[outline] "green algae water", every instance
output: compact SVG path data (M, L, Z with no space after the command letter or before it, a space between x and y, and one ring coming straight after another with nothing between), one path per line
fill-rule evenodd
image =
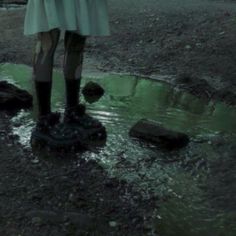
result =
M217 181L218 172L214 177L210 169L211 163L221 163L221 156L211 144L210 138L226 136L233 142L236 134L236 109L221 103L207 102L189 94L178 91L164 83L136 77L111 74L98 74L93 76L88 74L82 79L82 88L89 80L100 84L105 90L105 95L97 102L93 104L87 103L81 95L81 101L86 104L88 113L97 118L105 125L108 135L106 146L97 152L85 151L79 158L93 159L99 162L110 175L127 181L139 191L145 199L157 198L160 203L158 208L153 210L148 217L152 219L152 225L153 235L168 236L199 236L236 236L236 205L235 198L236 188L234 183L236 170L235 159L229 157L230 168L227 169L232 177L231 181L225 181L226 188L222 188L220 182L215 185L211 184L212 179ZM154 146L140 143L136 140L131 139L128 135L129 130L136 122L143 118L153 119L168 128L186 133L192 138L189 146L181 150L168 153L157 149ZM24 65L2 64L0 68L0 79L7 80L33 93L31 77L31 68ZM35 123L35 110L31 111L21 111L12 119L13 125L13 132L19 135L21 144L29 148L29 141L31 130ZM53 109L62 112L64 108L64 83L61 71L54 71L53 95L52 99ZM219 203L227 201L228 205ZM219 202L215 199L221 198Z

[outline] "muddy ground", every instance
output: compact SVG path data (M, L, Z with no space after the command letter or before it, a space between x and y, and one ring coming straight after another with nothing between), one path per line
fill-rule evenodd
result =
M160 75L171 75L165 79L176 86L203 98L220 100L235 105L236 99L236 4L232 1L182 0L147 0L109 0L112 36L103 38L89 38L86 49L85 70L98 70L138 74L156 78ZM127 183L114 179L110 179L101 167L95 162L85 162L77 158L65 159L58 157L38 161L38 157L23 149L18 142L16 137L12 136L9 120L10 115L2 112L0 116L0 156L1 160L0 171L0 235L9 236L56 235L152 235L148 224L149 210L157 207L160 202L153 199L146 202ZM35 37L23 37L23 28L24 10L14 10L10 11L0 11L0 63L6 62L31 64L32 55ZM55 59L55 66L61 68L63 55L63 43L61 41Z

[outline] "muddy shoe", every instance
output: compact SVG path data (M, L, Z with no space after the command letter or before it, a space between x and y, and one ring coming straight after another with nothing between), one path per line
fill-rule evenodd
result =
M101 123L101 122L94 118L86 114L86 109L84 105L81 104L76 107L66 110L64 118L64 123L76 129L76 128L80 128L84 129L90 139L102 139L106 138L106 132L105 128Z
M64 148L68 149L78 147L78 148L82 148L83 144L83 140L87 139L85 138L85 132L81 129L72 130L71 128L64 125L64 124L60 123L60 115L57 113L52 113L50 114L39 119L39 120L36 125L36 126L32 132L31 139L31 145L34 146L48 146L52 148Z
M50 113L50 114L40 117L36 124L35 131L36 134L38 132L43 133L47 133L56 125L60 123L60 114L58 113Z

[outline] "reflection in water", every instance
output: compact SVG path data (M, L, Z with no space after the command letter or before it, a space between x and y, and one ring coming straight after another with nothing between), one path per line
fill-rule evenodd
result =
M167 154L133 140L128 137L128 131L139 119L144 118L155 120L167 127L175 130L185 132L192 137L215 135L219 133L236 133L236 110L222 103L207 103L189 94L174 90L166 84L130 76L106 75L101 77L93 78L92 81L99 83L105 90L105 94L97 103L87 104L89 113L99 119L106 127L108 134L107 145L97 153L87 151L81 155L86 159L94 159L100 162L112 176L129 181L132 185L137 187L145 198L154 197L169 200L162 203L160 208L153 212L157 231L166 236L186 235L190 236L207 235L236 235L236 229L230 222L236 215L231 215L227 212L220 212L211 208L211 199L204 198L204 192L199 186L201 182L206 182L207 176L206 172L207 168L205 163L207 158L215 158L215 153L211 146L205 143L192 143L184 150ZM12 81L32 92L31 77L31 69L23 65L2 64L0 68L0 79L6 79ZM30 133L34 123L35 112L22 112L12 119L14 124L14 132L19 135L22 143L27 146L29 142ZM52 101L54 109L63 112L64 100L64 83L61 73L57 71L54 74L53 96ZM84 84L92 79L86 75L82 82ZM181 164L175 161L181 159ZM227 234L221 233L227 230ZM185 171L191 169L192 172Z

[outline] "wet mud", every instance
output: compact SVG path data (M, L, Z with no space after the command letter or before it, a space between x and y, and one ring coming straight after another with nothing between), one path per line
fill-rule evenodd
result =
M234 120L236 109L223 103L207 102L190 94L179 91L164 83L138 77L107 74L102 73L95 76L87 74L83 80L82 87L90 81L96 82L104 89L105 93L96 103L87 103L88 112L101 121L107 129L108 135L105 147L78 153L54 152L50 150L32 150L29 143L31 131L34 126L35 111L20 111L13 116L3 116L3 126L9 127L9 131L2 132L2 145L6 143L12 147L10 152L1 146L1 156L4 156L2 166L7 173L3 172L1 194L3 202L1 213L8 212L9 208L3 204L9 201L14 205L10 214L2 218L3 225L9 221L3 232L9 232L8 227L15 228L16 232L24 232L24 235L30 235L35 229L40 235L51 232L63 232L62 235L92 235L120 235L124 233L128 235L173 235L177 232L183 235L208 235L211 231L216 235L220 235L227 230L227 235L234 235L235 200L233 180L235 169L233 154L236 129ZM157 121L161 124L173 130L185 132L191 138L188 146L180 150L175 151L161 150L154 145L141 142L130 138L128 134L131 126L144 117ZM3 64L0 70L0 76L31 92L32 88L29 82L31 75L31 68L24 65ZM63 79L60 71L54 71L53 109L64 112ZM21 204L22 211L17 210ZM81 100L86 103L82 95Z

